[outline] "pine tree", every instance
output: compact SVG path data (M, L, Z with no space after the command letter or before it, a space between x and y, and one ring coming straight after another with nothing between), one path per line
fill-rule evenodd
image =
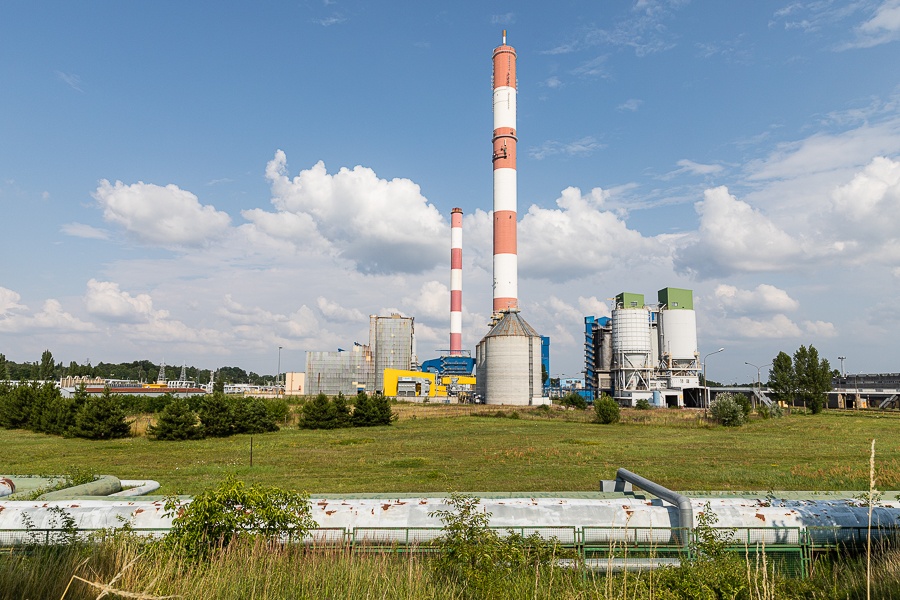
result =
M351 425L354 427L364 427L373 425L375 419L374 408L370 399L365 391L361 391L357 394L354 405L354 409L351 418Z
M156 424L148 429L148 434L158 440L192 440L204 438L203 426L198 421L197 415L191 410L187 401L182 398L177 398L166 406L160 415Z
M107 387L100 396L91 396L80 408L75 418L75 425L72 432L74 436L92 439L112 439L126 437L130 435L130 428L125 419L125 413L118 400Z
M224 437L232 435L237 428L235 420L235 410L234 401L227 397L223 392L216 391L202 399L198 410L198 414L207 435L214 437Z
M334 420L333 415L333 405L327 396L323 393L319 393L315 398L306 402L302 408L299 426L306 429L332 429Z
M342 392L332 400L332 421L333 428L344 428L352 426L350 408Z
M390 425L398 418L397 414L392 411L389 399L385 396L381 394L376 394L371 401L373 408L373 414L374 418L372 424L375 425Z
M236 433L262 433L276 431L280 428L270 414L264 402L260 398L251 397L237 402L235 408L235 415Z

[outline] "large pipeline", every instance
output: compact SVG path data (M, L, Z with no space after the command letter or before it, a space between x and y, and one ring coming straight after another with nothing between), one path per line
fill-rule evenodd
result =
M678 524L672 526L679 529L673 529L673 534L681 538L679 542L686 546L690 540L690 530L694 528L693 509L689 498L671 490L623 468L619 468L616 475L617 479L626 481L678 507Z

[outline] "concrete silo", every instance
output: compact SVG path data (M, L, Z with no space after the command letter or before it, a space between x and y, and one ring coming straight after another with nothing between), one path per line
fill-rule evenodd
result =
M541 336L522 318L517 310L503 311L500 319L476 347L477 391L485 400L487 404L518 405L534 405L548 403L549 399L542 396L541 347Z
M696 323L696 314L694 310L691 290L675 288L665 288L658 291L659 312L660 368L669 388L685 388L698 387L700 370Z
M621 402L632 406L640 398L648 399L652 397L651 384L654 368L653 344L651 338L650 312L644 303L643 294L621 293L616 296L616 307L612 312L612 331L614 395Z

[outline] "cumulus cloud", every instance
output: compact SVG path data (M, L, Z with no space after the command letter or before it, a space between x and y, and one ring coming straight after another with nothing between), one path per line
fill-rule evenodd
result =
M72 223L64 224L61 228L62 232L70 236L88 239L93 239L104 240L109 238L108 231L85 224L74 222Z
M360 166L351 169L343 168L336 174L329 174L321 161L292 179L286 175L286 154L279 150L266 167L266 176L271 184L273 203L280 211L302 215L311 220L319 234L335 248L339 255L354 261L361 271L373 273L407 272L418 273L434 266L443 258L444 240L448 239L448 226L440 213L421 193L419 186L408 179L397 178L390 181L378 178L373 170Z
M5 315L13 311L27 310L27 306L18 303L22 297L16 292L4 287L0 287L0 316Z
M862 235L871 240L871 236L897 238L896 224L900 221L900 162L883 157L877 157L861 172L857 173L849 183L836 188L832 194L832 206L844 225L852 224L857 234Z
M322 314L327 320L335 322L351 322L364 323L367 317L360 311L354 308L347 308L342 306L336 302L329 300L321 296L317 298L317 306Z
M145 323L155 319L162 319L168 316L168 311L157 311L153 309L152 298L146 294L139 294L133 297L127 292L121 290L118 284L113 282L102 282L91 278L87 284L87 291L84 297L85 307L89 313L102 319L108 321L124 323Z
M714 295L723 307L742 313L782 312L793 311L799 309L799 302L790 297L787 292L769 284L761 284L752 290L740 289L732 285L720 284L715 288Z
M103 211L103 216L106 221L122 227L131 236L144 244L168 247L194 247L201 246L223 235L230 225L230 218L226 213L216 210L212 205L202 205L195 195L172 184L164 187L140 182L130 185L117 181L113 184L103 179L93 195Z
M570 280L599 272L615 264L647 260L666 260L668 251L657 239L644 237L638 232L630 229L614 213L601 208L610 193L598 187L585 196L577 187L566 188L556 202L558 209L545 209L532 204L518 226L520 267L520 274L527 277L543 278L558 282Z
M65 311L59 301L54 299L49 299L44 302L41 310L31 315L6 312L0 314L0 333L9 333L26 334L52 330L55 334L78 333L84 333L96 331L96 327L92 324L81 320ZM26 308L19 305L16 310Z
M693 240L675 253L675 266L678 271L692 273L700 277L708 277L738 272L780 271L789 268L803 257L800 245L792 236L783 231L765 215L731 195L726 187L722 186L704 191L704 200L694 204L700 218L700 226Z

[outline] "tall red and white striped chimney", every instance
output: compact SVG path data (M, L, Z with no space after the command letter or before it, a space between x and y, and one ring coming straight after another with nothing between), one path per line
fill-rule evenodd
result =
M501 311L518 308L517 293L517 249L516 226L517 222L516 117L517 82L516 77L516 53L514 48L506 44L506 30L504 30L502 44L493 50L493 220L493 311L495 315Z
M462 218L463 212L461 208L453 208L451 212L451 270L450 315L450 356L462 356Z

